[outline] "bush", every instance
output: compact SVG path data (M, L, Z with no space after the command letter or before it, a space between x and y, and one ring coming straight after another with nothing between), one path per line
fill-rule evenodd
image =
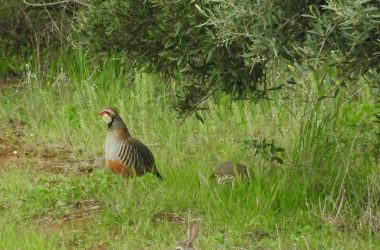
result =
M131 0L110 0L104 1L94 0L90 2L97 7L81 10L75 26L81 43L95 52L122 52L135 63L136 67L151 72L158 72L180 79L185 88L179 98L180 110L190 110L217 89L234 94L239 98L247 97L254 98L264 97L267 90L265 83L260 89L258 84L265 81L265 74L269 64L274 71L285 64L301 65L306 70L330 69L334 74L325 78L342 78L355 81L369 71L379 72L380 58L379 35L380 5L378 1L337 1L304 0L290 1L208 0L186 1L149 0L145 1Z
M265 97L268 89L265 76L268 70L275 72L284 65L302 65L303 70L319 71L329 71L325 76L329 83L334 83L334 79L357 80L368 72L380 74L380 45L379 41L380 27L380 3L376 1L337 1L305 0L289 1L209 0L185 1L149 0L145 1L133 0L93 0L89 2L96 8L91 8L83 1L73 1L56 4L25 4L22 0L14 1L7 0L0 8L0 51L3 57L21 53L24 48L32 47L40 51L47 48L66 47L70 36L72 20L78 13L75 25L78 42L95 52L121 52L140 69L150 72L157 72L176 78L184 88L178 96L178 109L190 111L218 89L232 94L239 99L248 97L255 99ZM13 62L1 63L1 72L13 67Z
M253 3L249 1L221 1L215 8L207 11L210 17L209 21L216 29L219 42L224 41L226 46L231 41L241 40L240 45L246 44L250 45L244 58L255 59L254 55L266 56L269 61L279 57L291 63L301 63L306 59L312 60L312 65L334 64L338 63L346 70L364 73L371 69L379 70L379 56L376 52L380 50L379 38L380 32L380 3L376 1L326 1L290 1L264 1Z
M68 37L71 30L71 23L75 13L79 9L79 5L68 1L62 4L47 5L41 4L41 1L33 1L40 3L35 5L32 1L25 1L31 4L27 4L20 0L3 0L0 6L0 57L4 58L0 62L0 74L9 75L18 75L22 70L20 65L22 60L28 57L32 54L37 54L37 62L41 53L45 51L54 52L59 49L65 48L69 42Z
M348 79L356 79L370 70L380 73L380 2L375 0L357 1L333 1L329 0L327 5L323 6L322 11L311 7L309 15L305 15L309 20L310 29L308 31L307 38L305 46L309 50L305 54L309 58L340 68Z
M264 62L259 62L254 66L246 65L242 55L245 49L238 44L232 43L227 46L217 44L213 37L214 29L205 24L207 20L205 14L200 11L203 5L211 7L213 3L203 3L199 1L190 2L186 0L179 1L132 1L92 1L96 8L82 11L78 19L77 31L87 47L97 52L108 52L115 51L124 53L134 62L137 67L150 72L158 72L174 77L181 75L184 84L189 83L186 91L192 93L191 98L183 102L187 108L188 102L195 103L205 95L216 88L228 91L234 89L240 94L242 89L256 90L257 83L263 72ZM197 3L202 5L200 8Z
M20 0L5 0L0 7L0 31L3 50L2 52L17 52L24 48L43 49L52 46L63 46L67 45L67 39L68 35L71 30L71 22L75 12L79 9L80 5L74 3L68 2L61 4L47 5L49 4L41 4L41 1L34 1L40 4L35 4L31 0L29 5Z

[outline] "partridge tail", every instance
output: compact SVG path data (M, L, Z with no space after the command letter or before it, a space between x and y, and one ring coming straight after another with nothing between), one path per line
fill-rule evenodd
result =
M155 164L153 165L152 174L154 174L158 179L163 180L163 177L161 175L158 171Z

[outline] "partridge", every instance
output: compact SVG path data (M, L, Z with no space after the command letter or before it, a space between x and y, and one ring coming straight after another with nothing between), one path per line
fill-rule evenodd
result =
M108 126L108 130L104 149L105 153L106 166L111 169L114 173L124 175L122 176L128 177L134 174L141 176L148 172L150 172L160 179L163 179L156 167L154 158L152 153L147 146L138 140L131 136L125 123L114 108L106 107L99 114Z
M216 167L212 176L213 177L217 179L218 183L232 182L235 178L237 176L238 176L242 179L246 179L244 180L250 179L252 174L247 166L238 163L236 164L230 161L226 161L226 162L221 163Z

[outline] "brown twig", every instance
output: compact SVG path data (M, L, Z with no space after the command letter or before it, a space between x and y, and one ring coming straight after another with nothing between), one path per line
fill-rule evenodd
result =
M197 107L201 105L204 102L217 91L218 88L213 89L210 93L209 93L201 98L196 104L192 106L190 110L186 113L181 122L182 125L186 119L190 115L195 111L196 111Z

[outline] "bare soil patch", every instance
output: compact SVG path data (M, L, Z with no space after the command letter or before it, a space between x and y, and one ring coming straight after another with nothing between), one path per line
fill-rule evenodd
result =
M9 119L5 125L6 129L2 128L3 131L0 134L0 166L6 166L11 164L15 164L21 161L18 150L16 150L22 146L21 139L20 139L23 134L23 130L25 123L13 119Z
M90 219L96 212L100 210L100 205L93 199L86 200L80 201L74 204L73 207L69 213L64 215L65 216L59 217L43 216L34 221L35 224L40 225L57 226L61 226L65 224L82 224L86 221Z
M57 232L64 235L67 235L73 232L73 229L80 232L81 237L85 237L86 233L87 232L91 231L91 226L93 222L96 215L101 208L99 204L93 199L89 199L80 201L74 204L72 208L68 213L63 216L58 217L47 215L42 216L37 218L32 222L36 227L40 228L44 231L49 232ZM76 238L68 241L68 245L74 249L78 249L79 245L80 238ZM89 249L106 249L106 242L101 242L99 243L94 243L94 246Z
M12 163L17 163L20 159L17 155L12 152L5 150L1 150L0 153L0 165L4 166L5 165L14 164Z
M16 166L28 167L29 170L51 174L77 175L88 174L94 171L94 169L103 167L103 159L99 157L97 158L88 159L72 158L72 152L66 149L64 145L54 144L33 146L29 145L23 141L23 137L26 136L26 125L24 122L12 119L8 119L2 128L3 131L0 134L0 173L6 171L11 167L18 167Z
M47 215L37 218L34 222L35 225L40 226L49 230L56 230L60 231L64 233L70 231L72 228L81 229L83 230L88 225L92 218L101 208L99 204L93 199L86 200L80 201L74 204L72 208L68 213L61 217L55 217Z
M89 174L93 172L97 168L101 168L103 160L101 158L97 158L85 160L73 159L60 159L52 158L40 157L35 159L33 166L33 171L48 173L53 174L76 175Z

